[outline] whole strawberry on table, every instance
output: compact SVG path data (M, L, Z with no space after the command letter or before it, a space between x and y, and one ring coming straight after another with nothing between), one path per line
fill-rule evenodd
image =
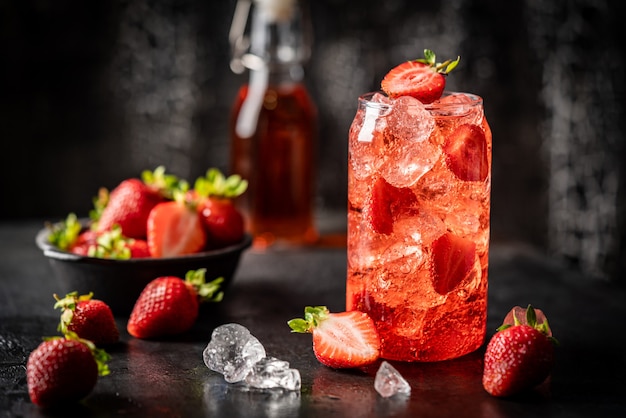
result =
M93 293L78 296L78 292L72 292L61 298L54 294L56 301L54 308L62 311L58 330L64 334L71 332L75 333L78 337L91 341L98 346L115 344L119 341L119 332L112 312L109 306L104 302L97 299L93 299Z
M99 376L104 376L110 373L106 363L110 357L106 352L99 348L91 341L79 337L69 330L63 337L47 337L29 356L26 367L26 374L29 397L33 403L43 408L64 407L70 402L78 401L84 398L92 391L96 384Z
M231 201L247 191L247 181L237 175L225 176L216 168L207 169L206 175L198 178L191 190L188 182L165 172L165 167L158 167L153 171L143 171L141 178L125 179L110 192L104 187L93 200L94 208L90 213L90 221L86 228L74 213L70 213L64 221L55 225L49 225L49 242L62 250L81 255L100 258L121 259L152 257L156 258L177 256L222 248L242 241L245 233L243 216Z
M483 387L489 394L499 397L508 397L535 388L546 380L550 375L554 362L554 347L558 343L552 334L546 318L541 311L539 316L530 304L527 309L525 318L518 318L516 314L521 310L514 308L503 324L493 336L487 346L484 359L484 368L482 380ZM513 323L508 320L512 315ZM536 320L540 317L541 321Z

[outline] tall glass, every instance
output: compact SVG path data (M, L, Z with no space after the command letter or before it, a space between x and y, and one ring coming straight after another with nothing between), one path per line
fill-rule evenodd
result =
M491 131L484 115L482 99L475 95L463 93L446 93L439 101L426 105L410 97L391 99L378 92L362 95L349 133L347 309L367 312L375 322L381 338L383 358L402 361L437 361L455 358L471 352L480 347L485 337L490 210L491 159L492 140Z

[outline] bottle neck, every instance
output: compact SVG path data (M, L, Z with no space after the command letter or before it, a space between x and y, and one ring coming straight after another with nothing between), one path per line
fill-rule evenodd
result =
M233 57L231 64L233 71L240 73L247 69L251 71L267 71L274 77L283 80L295 80L302 79L303 67L310 57L312 40L312 31L310 19L306 5L306 0L253 0L251 4L249 0L240 0L237 6L238 10L244 1L248 4L249 9L245 16L246 21L250 15L249 34L245 34L242 24L244 12L240 13L236 12L231 29L231 42Z

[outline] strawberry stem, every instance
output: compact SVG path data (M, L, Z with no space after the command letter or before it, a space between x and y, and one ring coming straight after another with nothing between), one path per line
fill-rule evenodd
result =
M220 302L223 298L223 292L219 290L224 279L223 277L219 277L207 283L205 277L206 271L205 267L200 269L188 271L185 276L185 281L194 287L201 303L206 302Z
M77 291L69 293L63 298L59 298L56 294L53 295L56 301L53 309L61 309L62 311L57 329L57 330L65 335L70 332L68 328L72 320L75 309L78 302L89 300L93 297L93 291L88 294L79 296Z
M458 56L456 60L447 60L442 63L437 63L435 54L432 50L426 49L424 51L424 58L418 59L416 61L427 65L434 69L435 72L445 75L449 74L452 70L456 68L460 60L460 56Z
M46 224L46 225L50 232L48 238L49 243L50 243L62 250L67 250L77 239L80 234L82 227L75 213L69 213L66 219L58 224Z
M223 173L217 168L209 168L204 177L199 177L194 184L194 189L199 197L217 197L230 199L238 197L246 191L248 184L246 180L242 179L239 175L235 174L225 177Z
M322 322L328 318L330 312L326 306L306 306L304 312L304 318L296 318L289 321L287 323L292 330L292 332L299 333L311 333L313 329L317 327Z

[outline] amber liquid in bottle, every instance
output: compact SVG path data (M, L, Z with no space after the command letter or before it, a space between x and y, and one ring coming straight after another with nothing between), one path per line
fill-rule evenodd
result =
M236 202L246 216L248 230L254 235L254 248L263 248L278 242L299 245L311 244L318 238L314 223L314 163L316 128L316 109L304 85L299 82L274 84L270 82L265 90L259 110L255 128L251 136L243 137L238 133L237 122L244 103L249 93L249 85L242 86L235 101L230 127L231 131L231 170L249 181L248 191Z

